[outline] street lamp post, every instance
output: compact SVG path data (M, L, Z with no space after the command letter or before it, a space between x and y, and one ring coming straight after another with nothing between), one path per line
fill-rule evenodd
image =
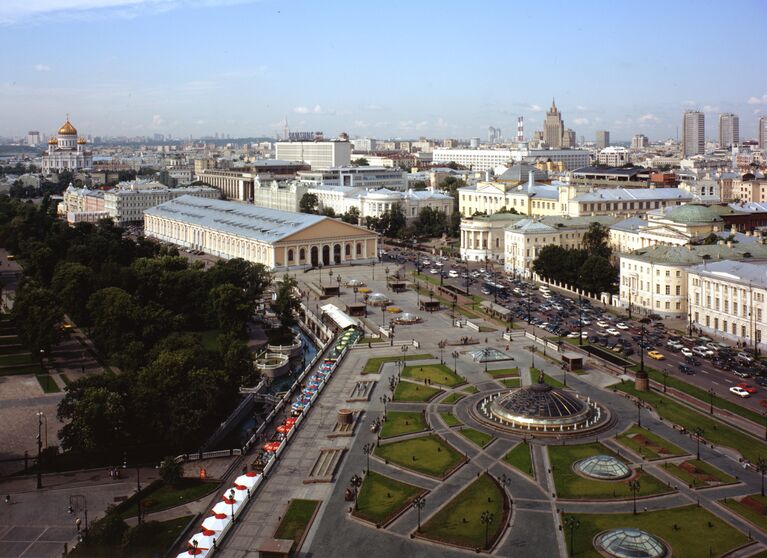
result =
M234 509L235 497L235 490L236 489L232 488L229 493L229 497L231 502L232 523L236 522L235 521Z
M414 499L412 503L412 507L417 510L417 532L421 532L421 511L425 505L425 496L419 495Z
M318 263L319 275L319 279L320 287L322 284L322 267L323 267L321 263Z
M366 443L363 447L363 452L366 456L367 460L366 467L366 473L370 473L369 463L370 465L370 455L373 451L375 447L375 445L371 443Z
M666 393L667 389L667 382L668 372L665 368L662 373L663 375L663 392Z
M640 481L635 479L629 481L629 487L632 493L633 499L633 514L635 515L637 514L636 501L636 497L637 493L640 489L641 485L640 486Z
M695 427L693 431L696 437L696 456L697 460L700 460L700 441L705 431L702 427Z
M458 351L453 351L451 355L453 357L454 361L454 372L457 373L457 359L459 355ZM766 421L767 419L767 413L765 413Z
M715 391L713 387L708 389L710 408L709 407L709 412L712 416L714 413L713 402L714 394L715 396Z
M481 523L485 525L485 549L487 549L489 545L489 529L490 525L494 522L494 514L488 510L482 512L480 519Z
M356 286L353 287L354 297L354 301L356 305L357 299L358 287Z
M403 355L402 360L402 365L401 367L404 371L404 368L406 360L406 355L409 348L409 346L407 345L402 345L401 350Z
M583 345L582 341L583 337L582 332L583 334L582 325L583 327L582 320L582 311L583 313L582 304L582 296L579 292L579 346Z
M580 521L573 516L570 516L565 519L565 527L569 528L570 534L570 555L573 556L575 555L574 544L574 532L580 525Z
M438 346L440 350L440 364L444 364L443 355L444 348L447 346L447 340L441 340L438 344Z
M41 462L42 442L42 420L43 412L37 412L36 414L38 418L38 429L37 442L38 448L37 471L37 490L42 488L42 468Z
M757 470L760 474L761 478L761 489L760 493L763 498L765 494L764 482L765 472L767 472L767 459L761 456L759 456L757 460L756 466Z

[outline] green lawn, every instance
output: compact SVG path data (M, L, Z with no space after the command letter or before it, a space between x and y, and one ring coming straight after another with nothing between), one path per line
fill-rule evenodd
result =
M42 369L40 365L32 363L34 364L22 365L17 365L6 368L0 369L0 376L20 375L29 374L43 374L47 372Z
M720 500L719 503L725 506L737 514L754 524L763 531L767 531L767 496L762 496L758 493L734 499Z
M415 412L391 411L386 414L386 419L382 424L380 438L388 438L427 430L425 419L423 413L419 411Z
M463 455L438 436L430 435L377 446L374 452L376 456L408 469L438 478L443 477L463 460Z
M141 547L131 546L129 550L121 546L97 546L81 544L74 548L67 556L74 558L154 558L165 554L184 528L191 522L192 516L188 515L159 523L157 530L142 540Z
M525 474L534 478L535 476L533 466L531 449L528 443L519 443L506 454L504 461L513 467Z
M398 481L372 471L366 474L357 499L357 506L353 514L376 524L385 524L404 508L408 506L416 496L425 492L422 488Z
M61 379L65 386L69 386L72 382L70 378L64 373L60 373L59 375Z
M738 482L735 478L708 463L695 459L690 459L679 464L675 463L664 463L663 467L665 471L681 480L686 484L694 488L703 487L715 486L723 484L732 484Z
M671 399L656 392L637 392L629 381L612 386L618 390L639 397L654 407L655 411L665 420L682 426L692 432L697 426L704 429L704 437L709 442L718 445L730 447L741 453L743 457L755 464L761 455L767 455L767 445L756 438L736 429L682 404L678 403Z
M423 380L427 379L436 384L444 385L450 387L454 387L465 383L465 381L444 364L429 364L427 365L406 366L402 373L402 377Z
M544 373L544 378L546 383L551 386L557 388L563 388L564 386L563 382L560 381L549 375ZM534 377L531 373L532 379L533 383L537 381L537 373Z
M401 361L403 356L390 356L388 357L378 357L369 359L365 365L362 372L363 374L378 373L382 365L386 363ZM436 358L430 354L417 354L415 355L406 355L405 359L406 361L431 359Z
M495 438L492 435L470 428L461 428L458 432L463 436L481 448L483 448L490 444Z
M451 412L439 412L440 416L447 425L449 427L459 426L463 423L455 417Z
M586 478L579 475L573 470L573 463L587 457L600 454L613 456L620 459L616 454L600 443L590 443L588 444L564 446L549 445L548 450L557 494L559 498L574 499L601 499L630 498L632 494L628 485L628 479L617 481L603 481ZM669 492L673 490L656 478L645 472L639 470L633 478L640 480L640 489L636 496L645 496Z
M495 539L502 533L505 527L504 514L505 497L500 487L489 475L483 474L457 495L449 503L422 525L421 535L427 538L473 549L478 548L486 549L490 547ZM487 511L493 515L493 521L489 526L487 539L490 544L486 544L486 525L480 521L482 513Z
M274 538L298 541L303 537L305 530L309 528L312 519L317 508L322 502L318 500L292 499L281 521L274 534Z
M45 393L55 393L61 391L55 381L51 376L47 375L36 375L36 379Z
M602 531L628 526L644 530L657 536L668 543L671 547L674 558L698 558L712 556L721 556L731 550L748 542L747 536L729 525L703 508L693 505L660 511L644 512L634 515L630 513L618 514L574 514L580 525L573 531L574 547L570 549L570 556L577 558L600 558L600 554L594 549L592 542L595 536ZM565 540L570 548L570 534L568 530Z
M478 388L474 385L469 385L465 387L460 390L462 391L469 394L473 394L479 392Z
M451 405L456 403L460 400L465 397L465 395L457 392L454 392L449 395L440 401L440 404L451 404Z
M516 388L520 387L521 383L521 382L520 378L507 378L501 380L501 383L508 388Z
M519 377L519 367L512 367L514 368L509 368L494 370L488 370L487 373L494 378L498 378Z
M394 393L393 401L408 402L427 402L438 394L443 392L439 389L406 381L400 381Z
M687 452L658 435L644 428L634 425L616 438L619 443L641 456L651 460L686 455Z
M158 483L155 489L143 495L141 499L142 505L142 513L152 513L172 508L190 502L194 501L209 495L217 489L220 484L216 481L203 481L198 478L183 478L177 489L164 483ZM138 509L138 503L134 502L119 513L124 518L136 516Z
M758 424L763 424L764 420L760 413L748 409L736 403L723 398L714 394L713 401L714 406L719 408L724 409L741 416ZM709 395L707 391L690 384L677 377L672 375L667 375L666 382L667 387L672 387L692 396L708 404L710 400ZM648 373L651 379L661 384L665 381L661 372L650 367L645 363L645 369ZM634 366L633 369L638 371L638 366Z

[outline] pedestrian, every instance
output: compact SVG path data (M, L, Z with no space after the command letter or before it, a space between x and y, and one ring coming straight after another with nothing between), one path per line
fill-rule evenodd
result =
M81 528L81 520L78 516L75 521L76 528L78 533L80 532Z
M10 495L6 495L5 498L5 502L6 504L10 504L11 502L11 497Z

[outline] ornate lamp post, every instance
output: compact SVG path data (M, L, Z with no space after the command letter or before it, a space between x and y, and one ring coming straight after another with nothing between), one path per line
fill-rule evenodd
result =
M43 412L37 412L36 415L38 418L38 427L37 444L38 448L37 471L37 483L36 488L41 490L42 486L42 472L41 455L43 442L42 439L42 428Z
M761 479L761 491L760 493L764 498L765 494L764 482L765 472L767 472L767 459L761 456L759 456L757 460L756 467L757 471L760 473Z
M354 297L354 301L356 305L357 299L357 295L359 288L356 286L353 287Z
M715 391L713 387L709 388L708 392L709 396L709 400L710 404L709 412L712 416L714 413L713 402L714 394L715 396Z
M411 505L417 512L417 532L421 532L421 511L425 505L425 497L419 494L413 501Z
M407 345L402 345L401 350L403 355L402 358L402 364L401 368L404 369L405 364L406 360L406 355L409 348L409 346Z
M340 296L340 288L342 281L342 279L340 275L337 275L336 278L337 285L339 294Z
M485 525L485 548L487 549L489 545L489 529L490 525L494 522L494 514L488 510L482 512L480 519L481 523Z
M632 493L633 499L633 514L636 515L637 513L636 502L636 498L637 492L641 489L640 481L635 479L629 481L629 487Z
M575 555L574 544L574 531L580 526L580 522L574 516L570 516L565 519L565 527L570 529L570 555L573 556Z
M696 456L697 460L700 460L700 441L705 431L702 427L695 427L693 431L696 437Z
M441 340L438 344L438 346L440 350L440 364L444 364L443 357L443 351L444 349L447 345L447 340Z
M229 498L231 502L231 510L232 523L236 522L235 521L234 507L235 499L235 490L236 489L232 488L229 493Z
M367 460L366 469L366 473L369 473L370 471L369 465L370 461L370 455L373 451L375 447L375 445L371 443L366 443L363 447L363 452L366 456Z
M457 372L457 359L459 355L458 351L453 351L451 355L453 357L454 361L454 372L458 373ZM767 417L767 413L765 413L766 418Z

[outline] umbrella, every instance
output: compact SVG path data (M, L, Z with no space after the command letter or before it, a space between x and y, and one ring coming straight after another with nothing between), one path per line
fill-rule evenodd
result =
M245 472L245 476L250 477L257 477L261 474L254 472L256 471L250 471L246 473ZM288 420L290 420L289 418Z
M229 524L230 520L229 515L217 511L218 504L223 504L223 502L219 502L213 509L215 515L207 517L202 523L203 528L215 531L221 531ZM231 506L227 511L231 514Z
M249 476L249 474L245 474L240 476L235 479L235 484L237 485L244 486L248 488L253 488L257 484L259 480L259 476Z
M210 549L204 548L199 548L195 549L191 548L183 553L179 554L177 558L187 558L193 556L199 558L204 558L208 553Z
M284 424L279 426L276 429L278 433L285 434L289 432L291 428L290 426Z
M297 422L297 418L293 417L292 417L285 419L285 425L290 427L292 428L295 424Z
M215 513L222 515L226 515L228 522L228 517L232 512L232 508L231 504L223 501L219 501L212 509ZM235 504L235 511L237 508L239 504Z
M192 545L195 543L192 541L196 541L198 549L209 549L213 547L213 540L217 539L219 536L216 531L206 530L204 532L198 533L189 539L189 544Z

